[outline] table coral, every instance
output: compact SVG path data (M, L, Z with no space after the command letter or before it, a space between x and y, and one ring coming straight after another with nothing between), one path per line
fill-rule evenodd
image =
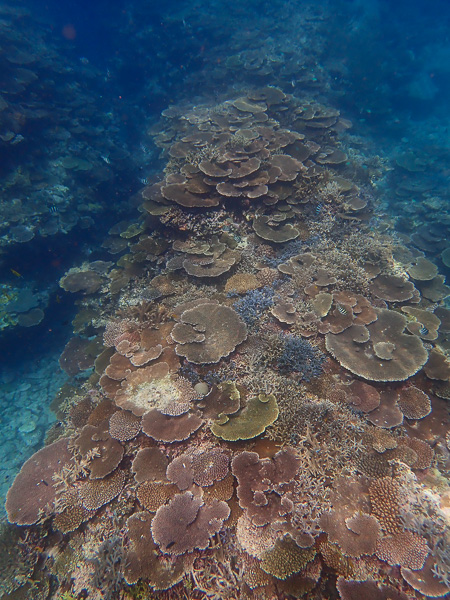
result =
M38 451L25 463L8 492L6 500L6 509L9 521L21 525L30 525L35 523L40 519L53 513L54 511L53 503L56 497L56 490L53 479L54 474L61 472L65 466L70 466L73 462L73 458L68 449L68 439L62 439Z
M193 364L205 364L216 363L223 357L227 356L241 343L247 338L247 330L245 324L234 310L229 307L208 303L204 303L197 307L185 310L181 315L180 322L175 325L171 333L172 337L177 344L176 349L177 355L186 357Z
M397 564L401 566L415 571L419 570L423 567L430 550L424 538L409 531L405 531L391 536L382 537L378 543L376 553L379 559L386 561L389 564Z
M275 396L272 394L260 394L249 399L242 410L228 416L224 414L211 424L211 432L218 437L228 441L247 440L256 437L264 432L268 426L275 422L278 416L279 412Z
M230 515L230 510L226 502L214 500L209 504L204 504L200 498L196 497L190 492L176 495L167 505L162 506L158 509L152 522L151 529L153 538L163 552L173 555L181 555L187 552L192 552L195 548L204 549L208 546L211 536L220 529L224 520Z
M89 510L95 510L103 506L119 495L123 488L125 481L125 475L124 471L118 469L102 479L98 479L86 482L80 487L79 491L84 507Z
M360 325L353 325L339 334L326 334L326 348L346 369L367 380L378 381L399 381L407 379L420 370L427 361L428 353L419 338L403 333L406 325L406 320L403 316L396 312L384 309L377 309L378 318L375 322L366 326ZM391 351L389 356L377 356L377 346L380 342L391 344ZM360 340L361 331L368 335L365 339Z

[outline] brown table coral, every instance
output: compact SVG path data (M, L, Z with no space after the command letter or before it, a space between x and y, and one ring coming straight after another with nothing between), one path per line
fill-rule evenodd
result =
M247 336L247 329L245 324L232 308L217 304L213 304L206 301L193 308L185 310L181 315L179 323L175 324L171 334L172 338L177 342L176 353L180 356L184 356L191 362L195 364L208 364L218 362L221 358L229 355Z
M376 309L377 317L376 321L366 326L360 325L353 325L339 334L326 334L326 348L341 365L353 373L365 379L375 381L399 381L407 379L419 371L428 360L428 353L418 336L404 334L407 321L404 316L394 311L385 309Z
M223 521L230 515L230 510L226 502L214 500L209 504L204 504L200 497L195 497L190 491L177 495L166 505L160 507L157 511L152 523L151 529L153 538L163 553L175 555L181 555L187 552L192 552L195 548L204 549L209 545L210 537L222 527Z

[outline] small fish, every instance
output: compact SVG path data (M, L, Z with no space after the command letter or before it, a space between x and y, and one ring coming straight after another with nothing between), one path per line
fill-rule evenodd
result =
M337 308L338 312L342 315L347 315L348 313L347 309L343 306L339 304L338 303Z
M149 150L148 146L141 142L140 144L140 148L141 150L144 154L148 154L150 150Z
M80 57L79 59L82 64L85 65L89 64L89 59L88 59L85 57Z
M144 185L148 185L149 181L146 177L142 177L141 179L140 177L140 182Z
M19 278L23 278L23 276L17 271L13 269L10 269L11 273L15 276Z
M419 330L419 334L422 336L424 336L428 335L429 331L425 326L422 326Z
M61 302L61 297L58 295L57 294L55 300L57 304L60 304Z
M101 159L107 164L110 164L111 162L108 156L104 155L101 155Z
M166 549L170 549L176 542L174 541L169 542L166 546Z
M49 211L51 214L55 214L58 213L58 207L55 205L50 205L49 207Z
M316 207L315 211L318 216L322 210L323 206L322 204L318 204Z

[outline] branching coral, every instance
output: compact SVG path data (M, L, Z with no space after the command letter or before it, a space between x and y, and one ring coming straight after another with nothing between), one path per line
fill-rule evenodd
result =
M322 372L323 364L326 359L325 355L318 349L305 340L290 334L286 334L279 337L279 349L275 348L275 353L278 355L275 361L276 366L281 372L286 374L293 373L297 375L302 379L307 382L314 378L319 376Z
M243 297L233 304L233 307L249 327L255 326L266 310L272 306L273 302L274 290L266 286L261 289L252 290Z
M94 565L94 572L92 586L97 590L106 598L112 597L120 591L123 578L123 574L125 558L123 543L122 538L117 535L106 540L101 544L93 561Z

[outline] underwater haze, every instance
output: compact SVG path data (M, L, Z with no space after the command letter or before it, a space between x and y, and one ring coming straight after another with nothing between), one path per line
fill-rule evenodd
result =
M450 5L442 0L283 0L165 0L96 0L8 0L0 2L0 497L0 600L413 600L450 597L450 134Z

